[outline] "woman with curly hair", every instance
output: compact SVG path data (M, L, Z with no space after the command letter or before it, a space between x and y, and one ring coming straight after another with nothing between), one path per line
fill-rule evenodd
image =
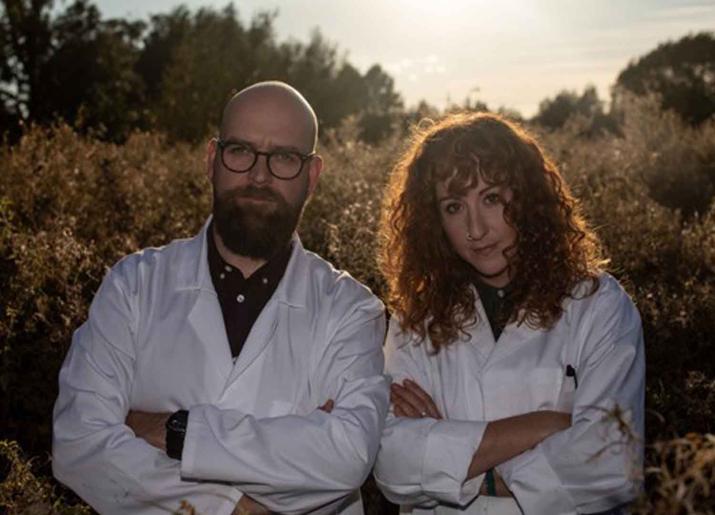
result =
M557 168L524 129L494 114L455 114L421 131L394 169L385 202L381 231L381 267L390 288L389 303L393 313L385 347L387 373L392 375L391 408L375 470L376 481L387 497L410 513L564 514L618 512L638 494L643 449L644 357L641 323L636 307L614 278L606 273L598 239L588 227Z

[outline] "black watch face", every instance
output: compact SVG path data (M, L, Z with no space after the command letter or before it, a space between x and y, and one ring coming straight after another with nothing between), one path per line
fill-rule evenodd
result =
M167 428L170 430L180 432L185 432L186 428L188 413L184 412L177 412L170 417L167 423Z

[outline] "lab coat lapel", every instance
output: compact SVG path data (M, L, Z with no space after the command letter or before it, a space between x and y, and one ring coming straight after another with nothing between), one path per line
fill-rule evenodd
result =
M273 340L279 320L287 319L287 312L292 308L302 308L305 303L305 296L308 290L307 284L309 271L306 262L305 252L297 235L293 234L292 242L293 250L284 274L275 292L258 317L247 338L242 350L230 375L227 387L234 383L243 372L264 352L269 344L276 345Z
M211 279L208 265L207 252L207 230L210 225L211 218L209 218L198 235L190 241L190 250L186 254L186 261L179 267L177 281L177 290L181 290L195 297L193 305L188 314L187 320L200 344L206 349L209 363L218 373L222 381L227 380L233 365L222 313L216 292Z
M205 289L196 290L196 301L188 316L188 320L200 344L207 350L206 354L211 366L216 370L222 381L226 381L230 374L233 363L222 314L216 293Z
M505 357L519 350L524 344L528 340L534 337L535 332L524 323L518 324L510 323L505 326L498 340L495 341L493 334L482 303L475 288L474 290L477 300L476 304L479 321L476 327L470 329L471 339L473 345L481 355L488 365L500 360Z
M476 288L472 287L476 298L476 305L477 323L469 329L470 339L470 343L477 351L480 355L482 362L486 361L493 352L496 346L493 334L482 303L477 292Z
M524 322L520 323L510 323L506 325L489 359L490 365L501 360L528 345L530 340L534 339L538 335L539 331L531 328Z
M274 300L270 300L263 309L251 330L246 340L230 375L227 386L234 383L238 378L256 359L264 350L272 340L280 317L280 312L282 307L281 303Z

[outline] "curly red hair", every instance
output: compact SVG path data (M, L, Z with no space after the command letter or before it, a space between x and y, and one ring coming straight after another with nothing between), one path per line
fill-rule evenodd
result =
M513 311L511 321L524 322L534 328L550 329L563 313L563 302L581 281L591 281L587 296L597 291L599 275L605 262L598 239L580 214L578 201L573 197L555 165L546 157L534 138L521 127L495 114L478 113L474 114L453 114L425 129L417 130L413 143L393 168L383 207L380 230L380 266L389 286L388 303L399 318L402 329L414 332L422 339L428 336L435 350L456 341L466 326L478 321L475 304L475 291L470 286L475 276L473 268L459 257L452 248L442 227L435 194L435 183L450 178L450 187L465 190L475 185L480 175L486 183L505 185L513 191L513 197L505 206L505 218L518 232L515 248L508 259L511 272Z

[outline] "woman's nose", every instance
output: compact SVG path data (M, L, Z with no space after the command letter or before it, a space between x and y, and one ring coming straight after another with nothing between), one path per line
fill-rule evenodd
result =
M472 239L478 240L484 237L488 231L488 229L483 217L477 209L470 209L467 224L468 232Z

